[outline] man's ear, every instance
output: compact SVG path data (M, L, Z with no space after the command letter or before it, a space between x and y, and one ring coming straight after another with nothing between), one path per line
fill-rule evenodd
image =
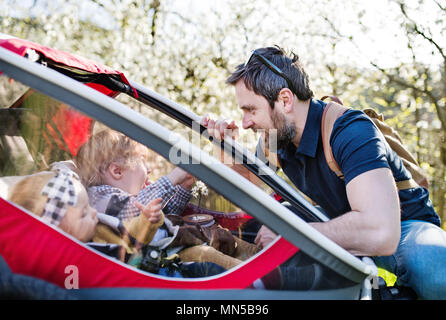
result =
M112 178L116 180L120 180L122 178L123 168L122 166L117 163L113 162L109 165L107 171Z
M278 99L283 105L283 110L285 113L289 113L293 111L294 95L290 89L286 88L282 88L278 95Z

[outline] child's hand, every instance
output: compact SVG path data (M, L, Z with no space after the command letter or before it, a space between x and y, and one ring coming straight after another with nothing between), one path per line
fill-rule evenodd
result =
M184 180L180 183L181 187L183 187L185 189L190 191L196 180L197 179L193 176L189 174L188 173Z
M135 204L136 207L141 210L141 214L143 214L149 221L150 222L156 224L160 222L163 216L163 214L161 210L162 208L162 198L157 198L152 200L145 206L140 203L136 201Z
M175 167L167 176L174 186L175 185L179 184L184 188L190 190L195 181L195 177L194 177L187 172L182 169L178 167Z

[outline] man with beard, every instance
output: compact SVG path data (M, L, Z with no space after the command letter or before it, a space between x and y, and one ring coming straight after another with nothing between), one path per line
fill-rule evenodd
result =
M446 264L446 232L440 228L440 220L429 199L429 190L414 184L407 188L397 188L397 182L411 179L410 173L404 166L401 160L389 146L379 130L362 111L350 109L340 116L334 124L329 143L335 160L339 165L344 176L341 180L328 166L324 153L321 136L321 119L326 103L315 99L309 85L309 79L297 55L292 53L289 58L279 46L256 49L247 62L238 66L227 80L228 84L234 85L237 102L243 113L242 129L265 130L265 136L271 136L270 132L276 130L277 138L277 156L280 166L296 187L317 203L331 220L318 223L310 223L314 228L353 254L359 256L372 256L377 265L394 273L398 278L398 284L412 287L420 298L446 299L446 273L440 271ZM238 127L235 122L217 121L204 117L202 123L208 130L209 134L222 140L230 129L231 137L237 137ZM260 246L265 246L277 236L264 226L259 231L255 242Z

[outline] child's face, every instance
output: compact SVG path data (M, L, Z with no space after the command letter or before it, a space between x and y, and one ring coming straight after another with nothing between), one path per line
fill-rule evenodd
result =
M98 222L97 216L97 211L89 205L88 196L86 190L80 182L73 179L74 186L77 196L77 203L73 206L68 205L64 216L59 226L63 230L81 241L86 242L92 239L94 235L96 226Z
M131 165L126 167L122 169L122 181L121 188L125 191L131 194L135 195L139 193L145 187L150 184L148 177L151 171L146 160L144 156L139 156Z

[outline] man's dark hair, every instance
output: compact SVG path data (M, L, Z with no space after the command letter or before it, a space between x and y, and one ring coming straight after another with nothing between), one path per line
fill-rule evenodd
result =
M278 46L257 49L256 52L260 54L269 60L280 69L290 80L294 88L290 88L287 82L284 78L274 72L255 55L245 64L240 64L232 74L230 75L226 81L227 84L235 85L239 80L243 79L245 86L256 93L265 97L273 109L274 103L277 99L279 93L282 88L289 88L296 95L299 100L304 101L313 97L313 93L309 86L309 79L298 57L295 53L291 52L290 57L288 57L284 50Z

